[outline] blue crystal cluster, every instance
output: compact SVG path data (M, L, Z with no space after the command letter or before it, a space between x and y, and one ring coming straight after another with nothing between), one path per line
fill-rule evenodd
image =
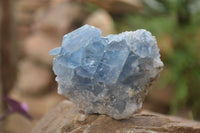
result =
M134 113L141 109L144 98L152 84L162 69L163 65L162 61L160 59L159 49L156 43L156 39L151 34L151 33L143 29L134 31L126 32L116 35L109 35L105 37L102 37L102 33L100 29L94 27L89 25L85 25L80 28L68 34L63 37L62 46L54 49L50 51L50 55L55 55L53 62L53 70L56 75L56 80L58 83L58 93L65 96L78 105L80 109L86 113L94 113L105 114L116 119L122 119L130 117Z

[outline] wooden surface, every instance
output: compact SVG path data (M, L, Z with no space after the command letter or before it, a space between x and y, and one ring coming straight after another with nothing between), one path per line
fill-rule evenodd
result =
M179 133L177 132L184 133L200 133L200 122L193 121L171 116L168 116L150 112L148 111L141 111L140 113L136 114L131 118L126 120L115 120L111 118L104 115L86 115L79 113L76 106L72 103L67 100L63 101L47 114L41 120L34 128L32 132L33 133L83 133L81 132L88 133L134 133L161 132L174 132Z

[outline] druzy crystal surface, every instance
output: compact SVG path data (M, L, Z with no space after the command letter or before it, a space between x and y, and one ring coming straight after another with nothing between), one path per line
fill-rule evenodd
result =
M100 29L87 25L85 25L80 28L68 34L63 37L62 46L49 51L51 55L55 55L53 62L53 70L56 76L56 80L58 83L58 93L63 95L79 106L80 109L86 113L94 113L105 114L116 119L123 119L128 118L141 109L144 98L152 84L162 69L163 65L162 61L160 59L159 49L157 45L156 40L151 34L151 33L143 29L134 31L126 32L116 35L109 35L105 37L102 37L102 33Z

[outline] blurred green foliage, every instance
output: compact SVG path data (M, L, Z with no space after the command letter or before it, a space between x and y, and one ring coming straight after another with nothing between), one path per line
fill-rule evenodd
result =
M165 12L153 11L152 10L148 11L150 7L148 7L146 13L142 14L132 14L124 15L123 18L124 19L116 17L115 20L115 25L119 32L127 30L134 30L142 28L150 31L158 38L164 34L169 34L173 41L173 48L172 52L162 55L162 60L164 61L166 72L162 75L160 80L161 84L164 88L169 84L174 87L174 95L170 105L170 113L174 114L181 109L188 108L192 109L193 118L200 120L200 52L197 50L200 50L200 14L198 11L194 13L188 9L192 4L194 5L196 1L192 0L170 0L166 1L158 0L157 1L165 7ZM165 52L165 49L161 50Z

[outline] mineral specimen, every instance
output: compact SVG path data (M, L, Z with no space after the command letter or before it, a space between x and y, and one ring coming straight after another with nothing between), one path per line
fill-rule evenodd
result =
M50 51L50 55L55 55L53 62L53 70L56 75L56 80L58 83L58 93L63 95L79 106L80 109L86 113L94 113L105 114L116 119L123 119L128 118L141 109L144 98L152 84L162 69L163 65L162 61L160 59L159 49L156 43L156 39L151 34L151 33L143 29L134 31L126 32L116 35L110 35L103 37L100 29L87 25L85 25L80 28L64 36L63 39L62 46L54 49Z

